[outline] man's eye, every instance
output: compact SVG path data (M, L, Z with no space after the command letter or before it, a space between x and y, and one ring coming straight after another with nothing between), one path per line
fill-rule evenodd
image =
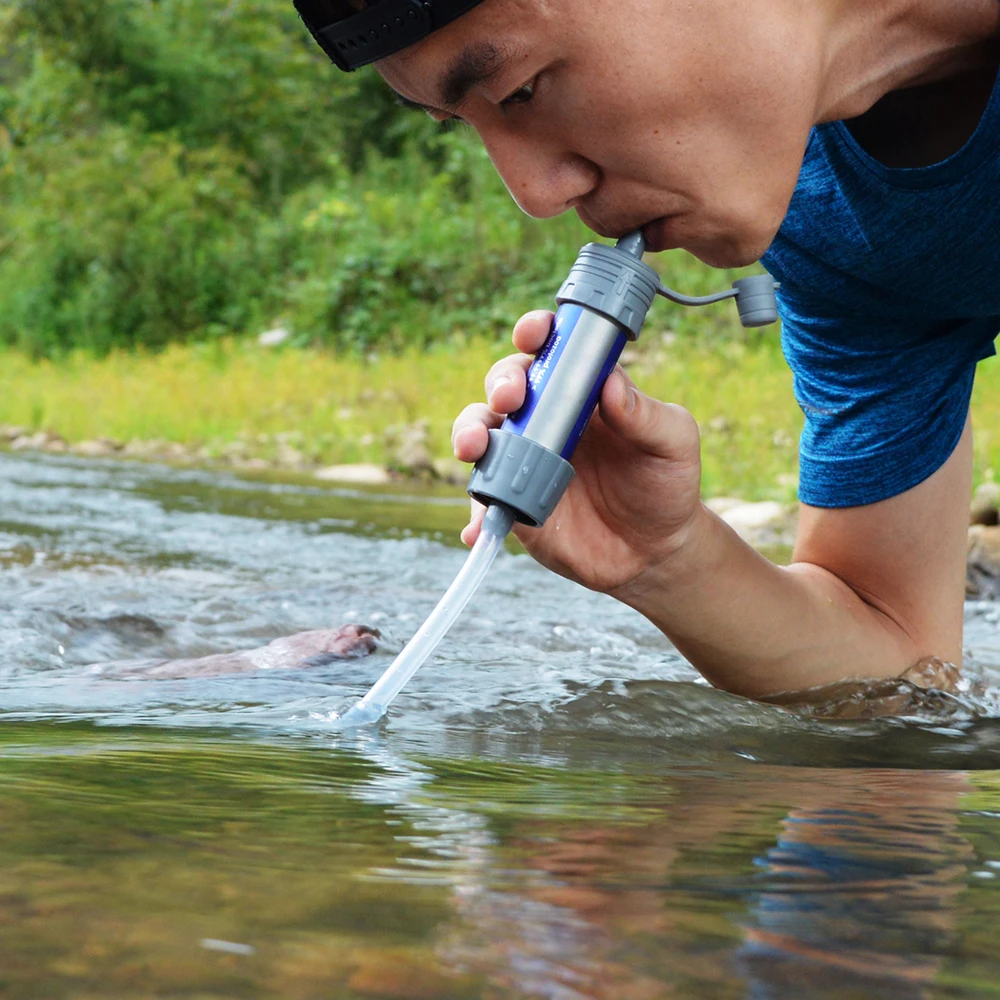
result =
M534 81L519 88L501 101L502 107L528 103L534 98L535 82Z

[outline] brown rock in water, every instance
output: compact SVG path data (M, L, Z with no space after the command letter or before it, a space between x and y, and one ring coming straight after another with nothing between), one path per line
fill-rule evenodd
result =
M966 597L982 600L1000 600L1000 526L977 525L969 526L968 535L966 588Z
M301 669L326 665L337 661L361 658L375 651L380 632L365 625L347 624L336 629L314 630L276 639L266 646L250 650L216 654L200 658L159 661L132 661L108 664L98 669L102 676L117 679L180 679L194 677L227 675L279 669Z

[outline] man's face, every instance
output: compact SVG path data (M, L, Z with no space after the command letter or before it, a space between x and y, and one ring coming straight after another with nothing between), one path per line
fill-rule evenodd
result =
M390 86L407 100L424 106L437 118L460 117L477 131L512 196L527 214L544 219L572 207L593 231L611 238L643 226L651 252L681 246L714 266L739 266L756 260L770 243L787 209L815 114L818 89L815 54L805 50L793 19L796 5L779 0L587 0L489 0L411 48L376 64Z

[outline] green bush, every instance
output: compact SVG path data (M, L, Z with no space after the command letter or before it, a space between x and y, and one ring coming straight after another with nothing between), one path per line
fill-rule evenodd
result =
M542 224L526 218L511 201L477 141L467 133L441 135L435 153L441 165L436 167L412 147L397 159L371 157L365 174L355 177L342 169L329 185L314 186L288 202L285 218L296 254L287 296L287 316L303 338L359 350L378 343L397 346L504 329L528 306L552 304L554 277L567 269L585 231L573 218Z
M463 130L444 131L425 116L398 108L384 84L370 69L347 75L334 71L298 21L289 0L7 0L0 11L0 341L44 355L81 347L94 351L243 332L279 320L292 326L299 341L361 351L502 331L526 308L548 305L587 233L573 217L533 223L513 205L474 135ZM680 286L695 293L717 287L719 278L686 258L674 258ZM735 325L717 312L703 317L678 313L670 323L678 332L716 330L727 336Z
M259 309L270 266L260 235L260 213L253 207L248 184L225 149L188 150L169 138L138 134L119 126L106 126L96 133L45 145L7 165L3 179L0 217L8 248L0 259L0 340L39 355L82 346L102 353L113 346L156 346L215 328L226 331L243 329Z

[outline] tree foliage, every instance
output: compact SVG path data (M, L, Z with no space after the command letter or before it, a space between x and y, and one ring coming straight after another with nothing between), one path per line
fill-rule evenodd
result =
M537 227L514 208L473 136L444 132L429 119L398 108L375 73L341 74L328 64L294 14L290 0L7 0L0 10L0 341L43 355L83 346L102 353L114 345L155 347L173 340L242 332L278 320L292 325L299 340L362 350L374 344L420 343L464 331L500 330L543 286L548 299L553 274L564 268L580 233L573 224Z

